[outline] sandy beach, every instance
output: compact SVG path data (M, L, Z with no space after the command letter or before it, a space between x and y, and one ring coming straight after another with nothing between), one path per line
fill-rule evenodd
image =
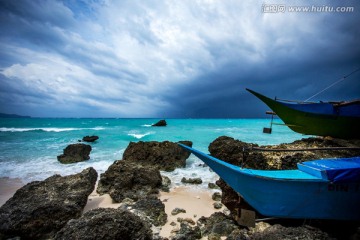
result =
M18 189L25 185L20 179L9 178L7 177L2 177L4 178L0 178L0 206L1 206L10 198L11 198Z
M213 190L197 190L189 186L182 186L170 189L170 192L160 192L159 199L165 204L165 211L168 216L168 220L166 224L160 228L160 236L165 237L169 237L172 233L179 229L180 224L177 220L178 218L191 219L196 222L201 216L208 217L213 213L217 211L223 211L223 209L216 209L212 206L215 201L212 198ZM84 209L84 213L96 208L118 208L122 203L114 203L109 194L99 195L96 191L97 184L94 190L89 196L87 204ZM0 178L0 206L2 206L8 199L12 197L15 192L25 184L20 179ZM187 213L180 213L176 215L172 215L171 212L176 208L184 209Z

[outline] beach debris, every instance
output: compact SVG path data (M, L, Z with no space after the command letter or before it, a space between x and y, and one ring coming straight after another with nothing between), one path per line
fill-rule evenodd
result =
M215 201L221 201L222 197L222 194L220 192L216 192L212 195L212 199Z
M113 163L104 173L100 175L100 179L98 183L97 192L100 194L104 194L108 193L110 195L114 202L118 203L122 202L125 198L129 198L135 201L146 197L153 194L157 194L162 185L162 178L159 170L155 167L149 167L151 166L144 167L135 163L121 160L118 160Z
M177 220L177 222L182 223L182 222L186 222L192 225L195 225L195 221L193 219L189 218L182 218L178 217Z
M208 188L213 189L219 189L219 185L218 187L215 183L208 183Z
M123 155L123 160L128 162L132 162L146 166L157 167L163 171L173 171L177 168L184 168L186 165L186 160L190 155L190 153L180 147L177 143L168 141L159 142L155 141L146 142L140 141L138 142L130 142ZM180 143L188 146L192 146L192 141L180 141Z
M176 215L180 213L186 213L186 210L182 208L176 208L172 210L171 213L172 215Z
M221 209L223 205L224 204L219 203L221 202L216 202L214 203L213 204L214 208L217 209Z
M54 240L71 239L138 239L149 240L153 239L151 229L148 223L129 211L120 209L104 208L97 208L87 212L78 219L74 219L68 222L63 229L57 233Z
M162 127L167 126L167 124L166 120L162 119L164 120L160 120L156 123L151 125L153 127Z
M139 210L135 212L138 216L144 216L141 218L147 221L148 221L155 226L162 226L166 224L167 220L167 215L165 212L165 205L155 196L151 196L146 198L138 200L133 206L133 209Z
M82 141L87 142L93 142L99 139L99 137L94 135L92 136L84 136L82 139Z
M90 153L92 149L90 145L79 143L75 144L71 144L66 147L63 151L63 154L57 156L58 161L64 164L74 163L79 162L85 161L90 159Z
M71 219L79 218L87 202L88 196L93 192L97 178L97 172L91 167L77 174L66 176L54 175L42 181L36 181L29 183L16 191L13 197L8 200L0 209L0 235L7 239L7 237L18 237L26 239L49 239L52 235L58 231Z
M182 183L195 184L202 184L202 179L200 178L187 178L183 177L181 180Z

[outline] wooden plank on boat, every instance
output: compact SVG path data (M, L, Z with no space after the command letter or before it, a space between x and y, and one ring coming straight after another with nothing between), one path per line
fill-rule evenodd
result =
M237 221L239 225L249 227L255 227L255 225L256 213L254 211L245 209L241 209L241 212L240 217Z

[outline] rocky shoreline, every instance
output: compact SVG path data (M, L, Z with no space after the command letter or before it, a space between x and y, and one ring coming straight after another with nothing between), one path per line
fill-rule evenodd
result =
M213 194L214 205L210 206L214 213L209 216L195 216L178 207L165 211L166 206L169 194L176 193L176 189L170 189L170 179L161 175L161 171L172 171L185 166L189 154L175 143L166 141L164 142L144 142L130 143L124 154L123 159L114 162L107 171L99 176L93 168L84 169L81 173L63 177L55 175L43 181L32 182L19 189L0 209L0 240L18 237L25 239L360 239L360 222L353 222L289 220L279 219L257 222L254 228L240 226L237 221L239 208L244 208L245 203L239 200L239 195L220 179L215 183L209 184L209 191L213 188L220 187L221 193ZM273 149L296 149L335 147L360 147L360 140L349 141L337 139L307 138L288 144L281 144L277 146L259 146L224 136L216 139L209 145L209 152L213 156L233 164L256 169L295 169L298 162L327 157L345 157L358 156L359 152L354 150L282 152L255 151L254 148ZM100 196L109 195L117 208L96 208L83 211L95 190ZM165 237L160 230L166 225L172 226L171 234ZM184 179L183 185L200 183L201 179ZM192 147L191 141L182 141L182 143ZM84 145L78 145L83 149Z

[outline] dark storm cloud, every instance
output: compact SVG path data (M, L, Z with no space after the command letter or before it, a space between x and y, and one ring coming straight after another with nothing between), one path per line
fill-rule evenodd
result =
M16 113L37 116L116 117L261 117L267 108L244 88L249 88L273 97L304 100L360 67L360 30L358 26L360 19L360 5L357 0L347 1L334 0L268 1L267 4L278 4L306 6L353 6L355 11L346 13L324 12L302 13L298 12L262 13L262 1L214 1L208 0L186 1L46 1L20 1L0 0L0 92L1 112ZM338 100L359 98L360 88L360 71L312 100Z

